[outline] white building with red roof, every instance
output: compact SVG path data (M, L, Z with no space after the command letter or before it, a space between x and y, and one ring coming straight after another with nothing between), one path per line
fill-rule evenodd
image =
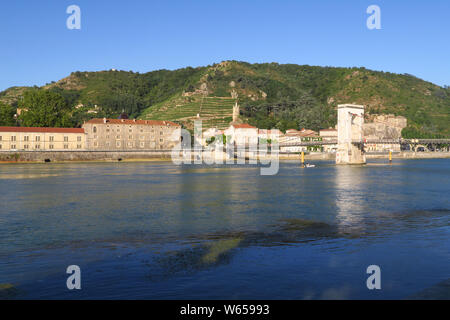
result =
M258 143L258 128L247 124L232 124L229 128L224 131L224 133L227 138L227 143L236 144L234 145L242 146L246 145L247 146L252 146L257 147Z

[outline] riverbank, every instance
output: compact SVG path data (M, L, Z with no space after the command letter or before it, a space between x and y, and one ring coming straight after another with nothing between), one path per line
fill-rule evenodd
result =
M33 163L52 162L56 163L73 162L116 162L120 161L129 162L171 161L172 161L172 153L168 150L159 150L157 151L77 151L55 151L51 152L45 151L11 152L0 152L0 163ZM392 153L392 159L441 159L450 158L450 152L415 152L404 151ZM318 153L305 153L305 160L335 160L335 153ZM289 154L285 153L279 153L279 160L300 160L300 153L295 153ZM389 153L366 153L366 159L388 159Z
M450 152L415 152L404 151L400 152L392 152L392 159L441 159L450 158ZM335 160L335 153L305 153L305 160ZM367 159L389 159L389 153L367 153L366 156ZM300 160L300 154L280 154L280 160Z

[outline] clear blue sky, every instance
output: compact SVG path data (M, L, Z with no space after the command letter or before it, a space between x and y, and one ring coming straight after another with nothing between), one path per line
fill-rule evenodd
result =
M231 59L252 62L272 62L332 66L363 66L371 69L411 74L440 85L450 85L450 0L419 1L415 0L338 0L285 1L245 0L186 0L182 1L166 0L157 1L147 0L108 1L98 0L50 0L32 1L0 1L0 90L19 85L41 85L64 77L75 71L94 71L114 68L142 72L165 68L172 69L189 66L200 66ZM367 6L377 4L381 9L382 30L370 30L366 28ZM81 30L68 30L66 8L74 3L81 8Z

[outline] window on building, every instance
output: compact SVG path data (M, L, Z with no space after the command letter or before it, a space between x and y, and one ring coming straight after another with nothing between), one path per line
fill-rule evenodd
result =
M131 136L130 134L128 137L129 140L132 140L133 138L132 134Z
M165 141L162 139L159 140L161 144L162 143Z
M0 141L2 141L2 136L0 136Z
M144 148L145 146L145 142L141 142L140 144L141 148Z
M68 149L68 144L64 144L64 149Z
M83 141L81 139L83 138L80 136L78 136L77 139L78 143L79 142Z
M16 141L16 136L11 136L11 141Z
M98 147L98 142L94 142L94 147Z
M2 145L0 143L0 149L2 149Z
M24 136L24 141L29 141L29 136Z
M64 142L68 142L68 136L64 136Z
M54 140L54 136L50 136L49 139L50 142L53 142Z
M121 137L122 136L118 135L117 134L116 139L121 139Z
M27 145L24 145L24 149L29 149L29 145L25 144Z
M16 145L12 144L14 145L11 145L11 149L16 149Z
M163 133L164 132L160 131L160 135L163 135Z
M97 128L95 125L93 128L93 133L97 133Z
M36 136L35 139L35 141L39 142L40 140L40 136Z
M111 137L108 135L107 134L106 139L109 139Z
M77 146L77 149L81 149L82 147L79 143Z
M54 145L52 144L50 144L49 147L49 149L54 149Z
M116 143L116 147L120 147L121 145L120 141L117 141Z
M35 147L35 149L40 149L40 145L38 144L36 144Z

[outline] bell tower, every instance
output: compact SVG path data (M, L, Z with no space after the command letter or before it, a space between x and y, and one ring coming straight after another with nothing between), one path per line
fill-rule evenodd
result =
M233 105L233 109L232 122L234 123L238 121L240 114L240 108L237 101L236 100L234 107Z

